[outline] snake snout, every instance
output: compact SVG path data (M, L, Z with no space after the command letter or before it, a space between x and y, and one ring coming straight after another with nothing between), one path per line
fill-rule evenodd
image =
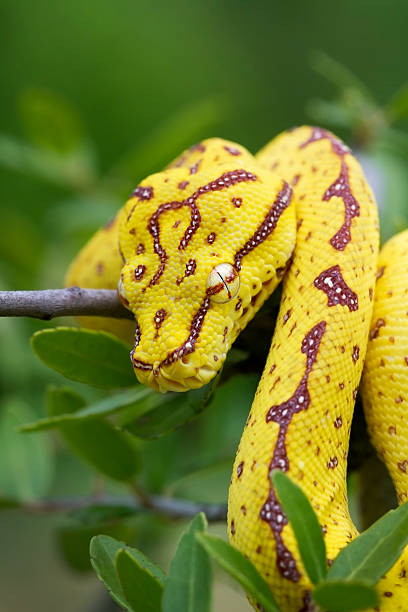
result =
M140 383L145 384L155 390L163 393L169 391L182 392L201 387L206 384L214 377L218 370L210 365L206 364L199 366L195 366L193 358L189 355L170 364L154 363L156 364L149 364L136 359L133 352L131 357L136 376Z

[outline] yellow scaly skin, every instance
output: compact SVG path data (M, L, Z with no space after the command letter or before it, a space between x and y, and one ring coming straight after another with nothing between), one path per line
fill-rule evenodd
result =
M405 503L408 498L408 425L406 417L408 394L408 379L407 375L408 361L408 232L407 230L390 239L382 249L378 261L377 277L374 308L361 387L365 415L371 439L379 455L386 465L395 486L399 503ZM408 552L406 548L401 557L378 586L380 592L388 595L380 610L386 611L408 611Z
M168 169L144 180L119 214L109 239L110 253L106 255L106 267L95 280L95 270L103 252L104 230L100 230L73 263L68 281L83 286L111 286L119 277L120 258L112 243L118 234L124 263L121 273L121 296L135 314L138 323L132 360L138 379L161 391L198 387L211 379L221 365L232 342L275 287L288 264L295 242L295 207L298 227L293 261L285 277L282 303L271 350L236 457L230 492L228 525L231 542L251 559L270 584L283 611L309 610L309 586L291 531L269 486L269 468L283 468L308 496L324 529L329 560L357 533L349 517L345 483L347 448L354 401L363 365L372 310L378 238L376 205L359 165L346 147L329 132L315 128L303 127L284 133L253 158L242 146L215 138L203 142L181 155ZM213 267L223 263L235 264L241 282L238 293L222 304L206 286ZM394 593L402 569L396 565L382 582L381 610L408 610L407 595ZM115 274L107 273L109 260L114 263ZM292 185L292 195L284 180Z

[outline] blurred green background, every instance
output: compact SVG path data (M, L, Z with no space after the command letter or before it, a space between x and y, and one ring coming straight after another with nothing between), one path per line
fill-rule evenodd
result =
M383 236L407 225L408 193L407 89L394 96L407 78L408 38L406 34L408 4L402 0L385 3L380 0L249 2L226 0L137 2L129 0L48 1L0 0L0 289L62 287L64 272L74 253L101 223L107 220L145 174L159 169L183 148L200 138L216 135L240 142L254 151L286 127L313 121L331 127L359 149L383 210ZM69 520L62 516L40 515L7 509L0 514L0 612L46 611L89 612L103 609L104 592L93 573L76 573L58 551ZM222 397L197 426L169 437L149 449L149 487L181 492L187 497L224 502L233 454L249 405L254 380L250 378L237 409L224 414ZM3 417L9 410L27 420L43 413L44 389L48 382L63 382L62 377L47 370L32 354L28 342L32 332L52 324L9 319L0 321L0 383L2 400L0 418L0 492L6 495L11 480L23 482L27 468L20 456L12 457L11 430ZM44 481L20 492L22 498L31 501L36 495L83 494L98 486L90 469L71 456L56 437L43 437L38 451ZM146 528L144 539L138 536L146 527L135 525L136 541L166 565L182 526L155 521ZM213 610L223 610L225 598L236 611L249 609L244 597L228 583L218 590ZM210 455L219 467L192 484L183 480L187 471L207 464ZM215 451L213 434L221 421L228 433ZM160 552L149 546L149 533L168 542ZM163 457L176 456L163 476ZM205 460L193 460L191 453L198 448Z

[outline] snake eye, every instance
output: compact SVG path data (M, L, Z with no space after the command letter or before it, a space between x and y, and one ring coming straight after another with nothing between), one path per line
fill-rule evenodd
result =
M230 263L222 263L213 268L208 277L206 285L207 289L206 291L211 300L216 303L226 303L235 297L239 291L240 281L237 270Z
M129 305L129 301L128 301L123 283L122 278L120 278L118 282L118 285L117 289L119 297L119 298L122 303L126 308L130 309Z

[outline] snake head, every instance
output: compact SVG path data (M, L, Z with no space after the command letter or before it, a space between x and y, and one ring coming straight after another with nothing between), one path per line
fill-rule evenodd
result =
M131 359L138 380L160 391L182 391L199 387L210 381L220 369L232 343L275 287L291 255L295 239L295 222L293 208L289 206L292 190L282 179L261 168L247 151L238 145L211 138L180 158L181 162L160 173L150 176L139 185L123 209L119 233L120 249L124 262L119 285L120 298L134 313L137 325Z

